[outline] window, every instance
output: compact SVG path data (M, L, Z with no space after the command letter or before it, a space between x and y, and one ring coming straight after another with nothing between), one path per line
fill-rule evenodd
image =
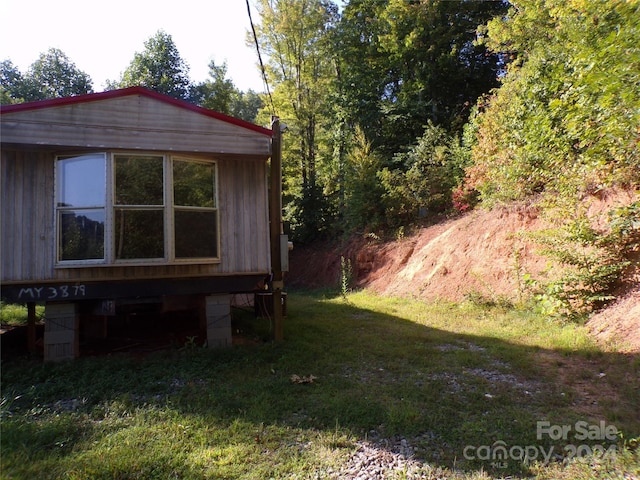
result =
M180 258L217 257L217 217L215 183L215 170L213 164L199 163L177 159L173 163L175 257Z
M94 264L186 262L198 260L217 260L219 255L216 162L142 154L106 154L102 153L58 158L56 176L58 247L58 264Z
M164 158L160 156L136 156L114 155L114 175L115 179L114 194L114 207L115 259L161 259L165 258L164 237L165 228L164 195Z
M106 157L103 153L59 158L57 164L56 190L57 194L58 252L58 261L93 260L105 260L105 247Z

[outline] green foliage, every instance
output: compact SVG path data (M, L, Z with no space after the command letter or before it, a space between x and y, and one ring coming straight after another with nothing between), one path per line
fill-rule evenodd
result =
M340 258L340 293L346 301L348 295L351 290L351 286L353 279L353 273L351 261L349 258L345 259L343 255Z
M637 201L625 206L618 207L609 212L610 227L611 231L609 236L611 245L616 246L627 254L640 250L640 201Z
M366 127L367 138L387 156L399 152L421 135L427 120L456 132L461 128L478 96L497 85L498 57L487 52L486 47L475 42L476 29L494 16L506 11L504 2L452 2L448 1L410 2L403 0L355 0L346 4L336 37L339 41L340 81L344 100L352 122Z
M521 0L512 6L508 15L489 21L484 42L494 51L512 59L501 87L479 102L478 114L472 117L470 129L477 133L472 148L472 165L467 168L464 188L478 191L485 205L540 195L546 212L560 226L535 236L552 259L565 267L563 276L539 286L539 299L546 313L580 316L599 308L612 298L612 291L627 268L635 240L635 206L627 206L615 213L615 219L606 231L596 230L580 212L587 196L611 186L628 187L638 183L640 167L637 145L640 140L640 50L637 39L640 34L640 6L637 2L572 0L561 4L545 0Z
M121 88L133 86L142 86L177 99L188 100L189 96L190 81L188 76L189 68L185 61L181 58L178 50L171 36L160 29L154 36L149 38L144 44L145 48L143 52L136 52L132 61L123 74L119 81L109 82L109 89Z
M93 92L92 81L86 73L78 69L72 61L60 49L50 48L46 53L42 53L36 61L32 64L27 72L23 74L8 60L3 61L0 66L0 99L2 104L16 103L85 94Z
M26 306L18 304L11 304L3 302L0 302L0 322L4 325L26 325L28 320L28 311ZM36 306L36 318L38 321L42 319L44 315L44 306Z
M283 170L285 178L283 185L285 204L285 219L291 226L293 238L297 241L306 242L324 235L334 217L330 200L333 169L331 165L333 159L332 130L329 101L336 73L332 60L330 39L333 26L337 20L337 9L333 3L323 0L279 0L275 1L261 0L258 6L262 22L256 28L261 49L269 58L265 66L269 83L274 86L271 98L272 102L262 113L263 120L273 107L287 128L283 141Z
M204 107L226 114L230 114L232 103L237 91L232 81L226 77L227 73L227 65L225 61L222 65L216 65L214 59L209 62L209 73L210 79L198 85L192 87L191 92L192 101Z
M258 4L262 22L256 29L262 52L266 54L266 71L272 90L272 103L260 115L260 123L265 123L267 114L275 112L288 127L283 143L284 205L286 220L296 241L306 241L347 230L381 228L389 217L395 226L400 221L391 211L385 216L382 197L389 188L394 191L388 203L404 202L401 198L418 189L423 195L438 197L428 201L431 207L441 209L450 204L451 176L448 172L430 172L430 182L423 179L424 169L418 164L407 174L412 165L394 165L393 154L404 152L423 134L427 122L456 130L460 128L479 94L496 85L497 56L488 54L485 47L474 43L476 27L506 8L499 2L412 2L380 0L354 0L345 6L340 16L334 3L323 0L263 0ZM379 177L385 165L389 170L386 190ZM413 222L418 210L408 206L406 216ZM452 145L447 144L445 156L453 156ZM445 181L437 188L439 174ZM413 182L422 183L414 187L406 185Z
M9 59L1 61L0 66L0 105L6 105L16 103L20 103L24 101L24 96L25 92L23 91L24 81L22 74L19 70Z
M627 268L632 266L631 258L640 248L640 202L636 202L631 205L617 208L609 212L610 222L606 231L599 231L594 228L587 217L582 215L568 221L559 228L536 233L533 237L544 247L543 252L555 260L563 272L558 278L548 282L534 283L538 290L537 299L544 313L549 315L580 318L600 308L615 298L614 292Z
M251 90L244 92L236 90L234 95L232 96L230 110L228 113L232 116L254 123L256 122L258 113L264 106L264 102L261 95Z
M464 148L460 145L459 138L449 136L444 129L429 122L422 137L418 141L407 153L396 154L394 158L394 168L386 167L379 172L378 176L385 191L383 195L387 224L392 225L411 223L418 217L433 216L443 212L452 206L452 191L464 176L463 166L465 161Z
M36 100L77 95L81 94L92 93L92 83L89 76L77 68L63 52L58 49L50 48L46 53L41 55L31 67L26 78L29 87L26 100Z
M251 122L255 122L258 111L264 106L261 97L251 90L245 93L238 90L235 86L231 79L227 78L227 62L217 66L213 60L209 64L209 79L199 84L190 86L189 101L200 106L225 114Z
M517 55L517 60L511 64L501 88L481 103L481 112L477 117L478 140L473 152L474 166L468 170L468 183L481 193L483 200L490 202L518 199L542 191L550 196L571 197L613 185L624 185L637 182L640 165L638 150L640 115L640 50L637 39L640 34L640 6L637 2L576 0L558 5L556 1L524 0L513 7L507 17L493 20L489 23L487 44L495 51Z
M341 121L347 122L347 129L357 124L374 148L381 146L384 142L380 135L383 121L379 103L384 93L385 73L388 57L378 49L377 41L382 32L382 25L379 19L380 13L387 0L352 0L345 5L339 22L335 30L334 42L340 48L336 48L338 72L336 79L339 93L336 97L336 103L343 108Z
M336 216L332 210L328 199L323 193L322 188L318 183L303 185L299 196L297 196L285 211L286 215L293 237L302 243L309 243L315 240L326 238L331 230L332 225L332 221Z
M384 190L377 177L381 167L380 155L373 151L371 144L366 138L363 130L359 126L354 133L352 147L346 157L345 165L344 196L344 217L347 229L355 230L362 229L366 230L379 228L384 223L384 208L380 201L383 195Z

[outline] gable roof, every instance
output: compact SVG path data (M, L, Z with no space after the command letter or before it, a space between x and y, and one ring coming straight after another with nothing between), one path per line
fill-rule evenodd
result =
M6 145L14 145L63 148L119 149L143 151L168 151L194 153L205 153L268 158L271 153L272 130L210 110L140 87L132 87L118 90L4 106L0 110L0 141Z
M18 104L2 105L0 108L0 115L5 114L55 107L66 106L135 95L144 96L150 98L188 110L195 112L208 117L224 121L268 136L273 135L271 130L243 120L233 117L180 100L148 89L140 86L135 86L126 88L94 93L22 103Z

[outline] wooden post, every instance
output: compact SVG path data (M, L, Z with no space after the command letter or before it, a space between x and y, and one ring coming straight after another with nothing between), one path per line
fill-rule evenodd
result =
M270 174L270 203L269 207L272 281L273 319L273 336L275 341L282 341L284 337L283 328L282 291L284 287L280 243L283 232L282 213L282 170L281 147L281 130L279 118L274 116L271 123L272 135L271 169Z

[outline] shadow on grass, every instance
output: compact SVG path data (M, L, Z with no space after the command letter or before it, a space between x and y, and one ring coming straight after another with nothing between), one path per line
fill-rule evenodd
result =
M588 453L599 445L606 449L619 442L613 429L622 431L627 438L640 435L640 360L637 356L603 352L594 348L565 349L511 342L488 331L480 335L463 324L519 322L526 326L527 318L501 310L443 304L405 311L406 302L389 303L383 312L318 293L290 293L284 343L241 346L219 351L183 348L138 358L126 355L83 359L60 365L45 365L28 360L11 362L2 368L3 404L3 471L36 474L59 464L95 478L131 478L135 470L147 478L164 478L173 471L180 478L246 478L311 473L324 454L309 446L316 440L326 450L352 451L358 441L368 440L383 446L410 448L415 458L433 466L465 472L489 471L499 476L532 474L522 455L541 461ZM243 319L244 326L262 335L269 324ZM313 382L291 381L294 375ZM422 323L405 318L423 318Z

